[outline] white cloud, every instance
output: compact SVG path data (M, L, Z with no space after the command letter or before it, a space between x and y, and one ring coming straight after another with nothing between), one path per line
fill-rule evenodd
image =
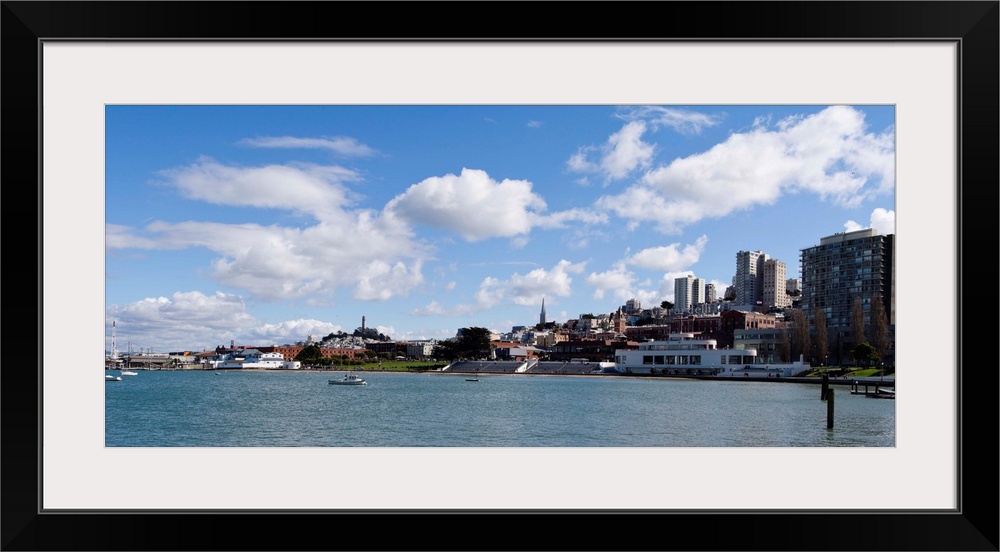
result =
M703 128L720 124L722 117L718 115L712 115L686 109L660 106L644 106L633 108L629 108L621 112L618 116L626 120L645 120L656 130L664 126L671 128L677 132L685 135L694 134L699 134Z
M560 260L550 271L541 268L535 269L522 276L518 273L513 274L507 285L507 292L513 303L520 305L531 305L540 304L543 298L549 296L558 296L563 297L570 296L572 279L570 274L578 274L583 271L585 263L572 263L566 260Z
M666 246L644 249L626 259L627 264L650 270L675 271L684 270L699 260L709 239L703 235L697 239L695 243L682 247L677 243Z
M807 117L787 118L770 127L763 118L749 132L732 134L727 140L702 153L679 159L650 171L637 183L620 194L600 197L595 205L630 221L630 228L641 222L652 222L663 232L676 232L685 226L706 218L718 218L738 211L776 202L783 194L807 191L839 205L854 207L865 199L890 192L894 186L894 148L892 131L879 134L867 133L863 113L846 106L834 106Z
M568 169L575 172L591 173L598 172L604 175L606 181L623 178L629 175L635 169L648 166L652 159L655 149L652 145L642 141L642 136L647 128L643 121L633 121L627 123L617 132L611 135L606 143L600 146L594 146L582 148L568 159L567 164ZM596 156L596 160L587 159L592 155Z
M529 242L528 238L523 236L519 236L514 238L510 240L510 245L512 249L519 250L523 249L527 246Z
M572 274L582 273L586 263L574 263L562 259L551 269L536 268L525 274L515 273L506 281L491 277L484 278L475 294L473 303L461 304L451 308L445 307L434 300L426 306L415 310L412 314L428 315L437 314L454 316L471 314L489 309L506 302L511 304L528 306L540 305L543 298L562 297L570 296L572 292Z
M673 295L674 278L693 273L686 268L697 263L708 241L707 235L698 237L695 243L684 246L676 243L667 246L648 248L632 254L617 262L608 271L591 273L586 279L586 283L594 288L593 299L602 301L610 291L613 298L622 303L633 298L639 299L642 304L660 303L664 299ZM628 268L631 266L648 270L665 271L662 277L656 284L658 289L646 289L654 283L647 280L637 283L635 273Z
M851 232L868 228L873 228L881 235L895 234L895 212L881 208L875 208L871 214L869 225L863 225L852 220L847 221L844 226L846 232Z
M355 203L359 199L342 184L360 180L360 174L344 167L307 164L271 165L256 167L245 167L222 164L207 157L202 157L193 165L160 171L160 176L164 178L163 185L175 188L184 197L230 208L249 207L285 209L295 212L311 214L319 220L336 220L341 209Z
M870 220L871 227L877 230L880 235L884 235L895 234L895 212L881 208L877 208L872 212Z
M196 291L175 293L169 297L151 297L123 305L111 305L106 311L107 336L111 334L110 329L113 320L116 325L118 351L126 351L130 342L136 351L155 344L157 352L190 350L192 346L211 349L220 345L228 346L231 340L244 345L266 346L304 340L309 335L325 335L340 330L339 326L315 320L297 320L274 324L263 324L247 312L243 299L239 296L220 292L208 295Z
M367 157L375 154L376 150L350 137L338 136L314 138L305 138L286 136L280 137L262 137L243 139L238 144L254 147L266 148L301 149L325 149L342 156L355 157Z
M176 222L155 221L140 231L117 225L106 225L107 249L167 249L204 248L220 255L207 268L210 276L223 285L244 290L255 298L265 300L301 299L310 304L325 304L340 287L354 288L354 297L370 300L384 300L407 294L423 281L421 273L422 260L429 254L428 247L414 240L411 228L399 219L364 210L347 210L350 195L340 183L342 179L355 176L336 167L302 166L275 166L252 168L225 166L203 158L195 165L164 172L167 185L175 187L188 197L230 207L241 206L290 210L294 212L308 211L316 216L318 223L302 228L264 225L253 222L240 224L192 221ZM248 210L247 219L253 221L256 213ZM348 235L365 239L347 239Z
M377 259L360 268L356 267L359 272L359 280L355 287L353 295L356 299L367 300L388 300L399 294L402 289L404 293L423 282L421 271L421 261L416 261L411 267L402 262L390 264L382 260Z
M586 278L586 282L589 286L594 287L593 298L598 300L603 299L608 291L611 291L615 298L623 301L631 298L634 291L634 274L626 268L625 263L619 262L610 269L600 273L592 273Z
M534 226L549 228L561 226L570 221L583 220L592 222L606 220L605 215L578 210L545 214L546 202L538 195L532 192L532 183L522 180L494 180L484 171L464 168L459 175L450 174L439 177L431 177L411 186L387 204L384 211L387 215L415 224L421 224L456 232L469 242L496 237L513 237L529 233Z

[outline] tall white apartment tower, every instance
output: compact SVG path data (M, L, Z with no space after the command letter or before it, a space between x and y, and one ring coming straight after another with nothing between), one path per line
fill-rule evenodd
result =
M763 269L762 288L762 300L764 306L782 308L791 306L791 299L787 292L786 273L786 264L776 259L768 259L764 261Z
M688 275L678 278L674 278L674 309L679 312L689 311L694 304L693 300L695 276Z
M754 305L758 301L763 301L762 292L764 263L769 257L761 251L739 251L736 256L736 273L733 282L736 292L735 303L742 305Z
M693 282L692 295L691 299L692 305L696 305L708 302L706 296L706 283L704 279L700 278L694 278Z

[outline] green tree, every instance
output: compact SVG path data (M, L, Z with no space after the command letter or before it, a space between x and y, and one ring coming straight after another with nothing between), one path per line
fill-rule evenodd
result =
M673 303L669 301L662 301L660 305L661 308L667 311L669 311L674 308L674 303Z
M458 358L475 358L489 354L490 350L490 337L491 333L488 329L480 327L461 328L456 338L452 340L442 341L435 346L433 353L435 357L450 360L454 360Z
M307 365L315 365L320 364L323 359L323 356L319 346L315 344L310 344L302 349L296 356L294 360L295 360Z
M864 366L869 366L873 363L877 363L879 359L876 349L870 344L866 342L862 342L854 347L851 354L855 362L864 363Z
M389 341L392 339L373 328L365 328L357 327L351 336L381 341Z

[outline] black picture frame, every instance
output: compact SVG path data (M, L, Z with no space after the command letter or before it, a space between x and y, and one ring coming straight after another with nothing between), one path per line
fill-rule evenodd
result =
M3 550L336 550L998 550L998 375L993 358L996 330L991 318L997 279L998 195L999 2L995 1L803 2L630 2L526 3L460 2L39 2L2 1L2 181L8 196L4 209L8 226L4 241L6 319L3 343L8 363L2 373L2 518L0 526ZM958 507L953 511L690 511L361 511L330 513L301 511L237 512L45 512L40 510L41 323L42 221L40 71L43 40L294 40L317 39L398 40L606 40L781 41L790 44L813 41L947 41L959 44L958 117L959 202L958 289L955 296L927 298L938 307L952 302L958 311ZM815 486L818 493L838 480L804 472L796 484ZM37 228L36 239L26 240L13 223ZM965 345L987 348L984 355L965 353ZM418 22L399 32L389 21Z

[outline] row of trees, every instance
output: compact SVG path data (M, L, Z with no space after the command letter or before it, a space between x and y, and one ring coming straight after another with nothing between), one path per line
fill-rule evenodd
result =
M317 344L310 344L302 349L296 356L294 360L301 362L303 365L318 366L325 366L342 365L353 366L362 365L368 362L378 361L381 358L388 358L388 353L376 353L375 351L365 350L360 353L358 357L352 358L346 355L339 355L328 357L324 357L320 348Z
M850 329L854 339L854 346L851 351L851 356L854 361L868 365L881 363L886 357L891 345L890 340L888 319L881 295L875 295L871 301L870 325L866 328L864 311L861 297L856 297L852 306L850 321ZM782 333L778 351L781 359L786 362L803 355L818 363L826 363L829 352L828 333L825 316L815 316L812 321L814 330L815 340L809 330L810 326L802 309L796 309L792 312L791 335L786 327Z
M334 339L343 339L349 337L356 337L381 341L389 341L392 339L373 328L363 328L359 327L354 330L352 334L348 334L342 331L334 332L329 334L322 339L322 341L326 341Z

